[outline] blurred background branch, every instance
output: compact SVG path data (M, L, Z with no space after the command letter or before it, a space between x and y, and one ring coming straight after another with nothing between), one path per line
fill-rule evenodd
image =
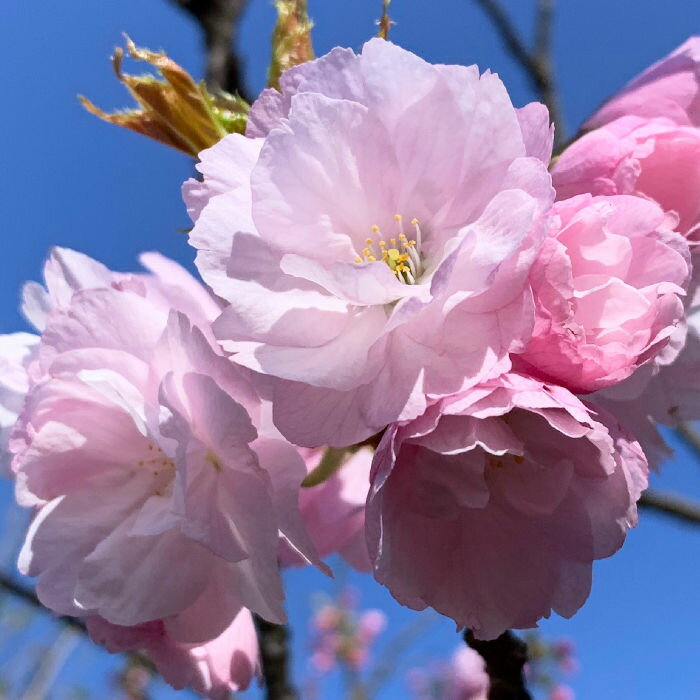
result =
M691 524L700 525L700 504L691 500L673 493L665 492L661 492L654 490L648 490L642 494L639 502L639 506L647 509L656 511L664 514L669 515Z
M249 0L169 0L175 5L188 13L199 25L202 32L206 51L206 83L210 91L215 92L223 91L239 95L250 103L251 97L247 89L243 75L243 64L237 48L238 26Z
M535 37L532 48L529 47L498 0L474 0L488 16L498 33L505 47L525 73L538 97L548 108L551 120L555 126L555 150L564 143L566 135L558 95L552 60L552 31L554 15L554 0L536 0Z
M299 697L288 676L289 653L288 649L289 633L286 626L268 622L258 615L254 615L255 622L258 632L262 666L262 672L266 690L266 700L297 700Z

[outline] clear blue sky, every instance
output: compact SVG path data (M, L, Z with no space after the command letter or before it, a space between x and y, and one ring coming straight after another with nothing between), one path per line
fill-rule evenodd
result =
M107 59L124 30L145 47L164 48L196 75L203 73L199 37L188 20L163 0L28 2L24 0L2 0L0 7L1 148L0 203L4 255L0 257L0 333L25 328L17 310L18 289L25 279L36 279L49 246L59 244L85 251L117 269L133 269L138 252L155 248L189 265L193 256L184 236L176 232L189 223L179 197L180 184L193 170L186 157L100 122L82 111L74 96L82 92L107 109L129 104L113 76ZM578 643L581 671L572 683L580 699L700 699L700 598L697 581L700 570L700 532L644 512L639 528L631 534L622 552L595 567L593 596L572 621L551 620L541 626L547 635L570 635ZM700 8L695 0L561 1L556 23L555 62L570 132L606 97L630 77L700 29ZM392 39L433 62L475 63L500 73L518 107L534 98L516 65L504 53L492 28L470 0L394 0ZM316 24L315 41L318 54L336 45L359 47L373 32L381 0L308 0ZM249 85L256 91L263 86L268 56L268 38L274 15L270 0L252 0L241 31ZM306 666L306 623L310 590L338 586L309 570L288 576L290 617L296 628L296 670L302 675ZM81 645L60 678L65 688L78 682L94 686L97 698L103 670L112 663ZM657 484L700 497L700 462L682 449L676 461L666 466ZM453 625L442 620L427 633L411 659L417 663L451 652L458 642ZM395 630L413 615L397 607L385 591L367 578L349 577L361 590L364 604L385 608ZM531 26L531 0L503 0L522 28ZM405 694L400 680L387 687L382 698L402 698ZM41 624L22 634L33 643L40 643ZM2 485L0 496L6 504L10 487ZM0 676L3 672L3 644L0 639ZM331 686L325 697L338 697ZM162 698L178 695L163 690Z

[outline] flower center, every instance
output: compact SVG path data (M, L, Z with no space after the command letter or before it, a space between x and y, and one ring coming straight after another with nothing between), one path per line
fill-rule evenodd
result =
M414 285L423 273L423 267L421 252L422 235L418 219L414 218L411 223L415 231L415 238L409 240L404 232L402 216L398 213L393 217L398 226L398 237L390 238L388 243L381 238L380 226L374 225L371 232L378 238L376 245L372 237L365 240L366 246L362 251L362 255L355 259L355 263L382 262L388 266L401 283Z

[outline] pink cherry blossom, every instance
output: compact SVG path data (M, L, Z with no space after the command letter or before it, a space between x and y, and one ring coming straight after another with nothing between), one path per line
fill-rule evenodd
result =
M398 602L416 610L431 606L481 638L493 639L507 629L533 627L552 610L566 617L575 614L590 593L592 561L612 555L622 545L627 530L637 523L636 502L647 481L647 464L639 445L621 430L612 417L591 410L567 390L512 373L431 405L425 415L407 424L389 427L375 455L367 514L368 543L377 581L387 586Z
M228 626L214 639L198 644L183 643L173 636L168 628L167 621L157 620L130 627L114 625L97 616L88 617L86 622L90 636L95 642L105 645L111 653L130 651L145 652L154 663L164 680L176 689L190 688L196 692L213 700L228 700L231 691L246 690L253 678L260 675L259 651L256 633L251 614L247 609L241 609L233 618Z
M299 493L299 507L304 525L320 557L325 557L337 551L354 569L365 572L372 570L364 536L365 504L369 487L369 475L373 452L368 448L364 448L352 454L335 474L316 486L301 489ZM302 449L308 472L312 472L319 464L324 453L322 449ZM281 566L291 566L308 563L289 548L284 548L281 554Z
M362 668L367 662L370 648L376 638L386 628L386 616L381 611L373 609L357 612L357 597L352 589L346 589L334 600L329 600L319 607L312 619L312 629L313 633L311 662L317 671L324 674L330 672L338 665L348 667L356 671Z
M198 251L196 264L208 285L229 304L214 325L216 336L235 362L271 377L276 426L295 444L346 446L376 433L392 421L412 418L425 411L427 396L444 395L509 368L508 354L522 348L532 329L533 315L527 274L545 233L544 215L554 197L547 171L552 133L544 108L531 105L518 114L498 76L469 67L432 65L386 41L371 40L358 55L342 48L291 70L282 77L282 92L266 91L252 108L248 136L230 135L200 156L203 182L189 181L183 191L195 224L189 240Z
M456 650L451 659L449 680L446 700L488 700L489 679L485 669L485 663L482 657L474 650L466 646L462 646Z
M696 195L700 188L700 129L684 125L680 126L664 118L647 119L628 115L605 125L579 138L561 154L551 172L559 200L585 193L597 195L634 194L654 200L670 215L674 227L694 243L699 233L700 219L700 198Z
M668 343L684 312L682 300L690 272L687 247L681 237L664 228L664 213L654 203L632 196L598 197L584 195L556 203L553 209L555 219L552 232L530 274L536 301L536 321L533 335L523 354L519 357L520 367L548 381L554 381L576 392L590 392L619 382L629 376L640 365L656 356Z
M634 79L619 93L603 105L586 123L587 128L597 127L610 122L622 116L633 115L649 118L658 117L665 117L673 120L676 124L700 126L700 37L695 36L689 39L667 56L655 63Z
M475 651L469 647L461 645L453 654L448 663L442 662L433 664L429 670L421 669L412 669L408 678L415 700L487 700L490 683L483 658Z
M218 637L242 606L274 621L284 620L283 593L277 563L278 536L316 562L313 547L303 531L297 507L298 489L306 467L295 449L265 427L263 407L246 374L212 348L205 332L180 313L168 310L162 288L151 290L152 282L129 278L128 283L73 292L68 305L49 310L39 352L40 380L31 388L11 441L18 499L23 505L40 506L20 556L20 570L37 579L37 592L43 604L62 615L99 615L114 625L131 626L167 618L177 640L196 645Z

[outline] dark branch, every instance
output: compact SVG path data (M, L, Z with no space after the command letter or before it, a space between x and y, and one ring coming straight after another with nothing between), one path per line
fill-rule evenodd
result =
M689 523L697 525L700 524L700 504L675 494L648 490L642 494L638 504L642 507L672 516Z
M490 682L488 700L532 700L526 686L523 669L528 660L527 646L523 641L510 632L506 632L494 640L486 641L476 639L468 630L465 634L465 642L482 656L486 665L486 669Z
M239 95L249 102L250 100L243 76L242 60L238 54L236 47L238 25L248 0L170 0L175 4L190 14L198 23L202 29L207 58L206 81L208 88L213 92L224 91Z
M286 626L270 623L255 614L255 621L258 632L262 665L263 678L265 683L267 700L297 700L298 695L289 678L288 671L289 656L288 647L288 630Z
M537 0L537 8L534 49L530 50L519 34L509 17L501 6L498 0L474 0L489 17L497 30L506 48L522 68L542 102L548 107L551 119L555 126L555 145L563 143L565 134L555 83L551 59L551 39L554 10L554 0Z

